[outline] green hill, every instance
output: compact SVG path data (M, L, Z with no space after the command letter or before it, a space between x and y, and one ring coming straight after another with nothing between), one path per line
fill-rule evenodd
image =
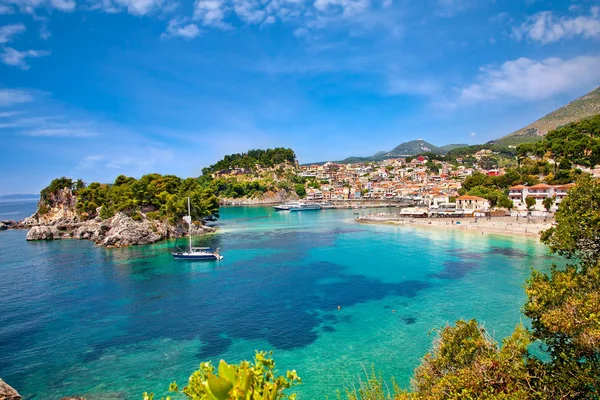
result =
M587 94L550 113L531 124L517 131L489 143L499 144L505 146L515 146L524 143L532 143L536 142L550 131L567 124L593 116L600 113L600 87Z
M441 154L440 148L432 144L420 139L402 143L390 151L387 155L392 156L412 156L417 154L430 152L432 153Z

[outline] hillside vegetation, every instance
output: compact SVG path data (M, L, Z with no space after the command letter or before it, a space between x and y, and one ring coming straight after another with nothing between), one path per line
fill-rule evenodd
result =
M571 123L548 133L544 140L531 144L522 144L517 147L518 154L523 157L533 155L543 159L551 159L560 162L560 165L568 169L573 164L588 167L593 167L600 163L600 114L594 117Z
M492 142L506 146L511 145L515 146L522 143L529 143L536 142L549 132L557 128L575 121L581 120L600 113L600 87L587 94L552 112L548 114L531 124L517 131Z
M233 169L244 169L248 171L253 171L259 168L266 168L275 166L280 164L287 163L295 164L296 158L294 151L288 148L273 148L275 149L259 150L261 149L251 150L245 153L239 153L227 155L221 160L214 164L202 170L203 175L208 175L214 173L221 172Z
M231 199L259 199L265 196L272 197L280 195L286 197L291 195L301 197L305 195L305 179L297 175L296 170L297 165L296 156L292 149L280 148L262 150L251 150L245 153L228 155L218 162L204 169L200 181L203 186L209 188L219 197Z
M212 189L202 184L195 178L183 179L173 175L148 174L138 179L121 175L117 177L113 184L104 184L96 182L87 185L81 180L76 181L65 177L54 179L49 186L41 190L38 214L43 215L56 205L59 193L65 189L71 190L75 200L75 209L80 220L84 221L98 217L105 219L112 217L119 211L137 220L142 219L142 212L150 219L157 219L175 223L187 214L187 197L191 197L191 211L193 219L200 220L206 218L218 216L219 200Z

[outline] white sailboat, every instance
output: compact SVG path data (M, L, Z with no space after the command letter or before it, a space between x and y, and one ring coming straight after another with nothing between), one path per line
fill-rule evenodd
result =
M188 215L183 218L185 222L189 224L189 246L188 251L185 251L178 247L177 246L178 251L171 253L175 259L200 260L222 260L223 256L219 254L219 248L213 249L209 247L192 247L192 237L191 233L192 227L191 212L190 199L188 196Z

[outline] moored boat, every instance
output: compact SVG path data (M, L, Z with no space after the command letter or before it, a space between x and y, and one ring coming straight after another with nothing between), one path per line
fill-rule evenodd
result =
M188 215L183 218L188 223L189 227L189 247L187 252L177 246L178 251L172 252L173 257L176 259L199 260L222 260L223 256L219 254L219 248L213 249L209 247L193 247L192 244L191 229L192 225L191 214L190 199L188 196Z
M301 204L296 205L291 208L290 207L290 211L295 212L299 211L320 210L322 208L320 204L306 203L299 203Z

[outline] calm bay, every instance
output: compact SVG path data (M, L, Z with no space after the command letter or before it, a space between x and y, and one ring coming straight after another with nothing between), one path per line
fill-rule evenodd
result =
M86 241L25 242L26 231L12 230L0 232L0 376L28 399L46 399L79 394L89 399L138 399L145 390L163 394L173 379L182 385L201 361L225 359L230 362L251 358L255 350L273 350L279 370L296 369L304 382L297 390L300 399L332 397L372 364L388 378L392 376L405 388L415 367L431 345L431 330L461 318L478 318L498 341L510 333L522 318L520 310L525 298L523 286L532 266L547 271L555 260L536 239L481 235L468 232L357 224L353 210L329 210L295 213L273 211L270 207L222 208L218 234L196 239L196 244L220 246L225 259L220 262L190 262L173 260L170 253L176 242L170 241L148 246L106 250ZM4 212L25 212L25 205Z

